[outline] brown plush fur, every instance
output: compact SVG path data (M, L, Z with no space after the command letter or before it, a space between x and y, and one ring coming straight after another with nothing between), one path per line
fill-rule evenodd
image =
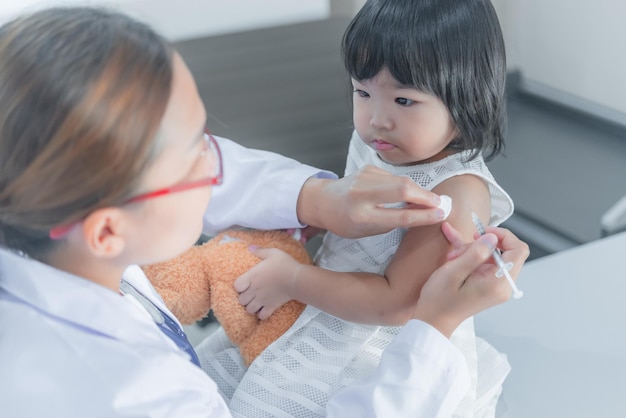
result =
M206 316L211 308L232 343L239 346L241 356L248 367L262 351L287 330L295 321L306 306L298 301L290 301L275 311L267 320L261 321L254 315L248 314L238 300L238 294L233 286L234 280L261 260L249 252L249 245L265 248L275 247L285 251L301 263L312 264L311 259L303 245L283 231L228 230L218 235L203 245L194 247L172 260L143 267L145 273L174 315L184 324L190 324Z

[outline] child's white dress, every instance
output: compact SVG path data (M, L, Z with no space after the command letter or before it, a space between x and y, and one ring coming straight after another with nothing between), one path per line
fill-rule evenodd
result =
M257 358L246 372L237 350L220 329L197 349L204 351L202 367L218 385L234 416L249 417L323 417L328 396L350 383L370 373L378 364L382 351L401 328L360 325L340 319L309 305L291 328ZM495 181L480 156L466 162L467 152L456 154L436 162L412 167L397 167L381 161L373 150L363 143L355 132L352 137L347 160L346 175L350 174L367 164L374 165L399 175L407 175L424 188L430 190L450 177L469 173L482 178L489 186L492 210L490 225L498 225L513 213L513 201ZM471 317L457 329L451 339L466 357L472 379L471 391L457 409L454 417L487 417L495 415L495 406L505 378L511 369L505 357L483 340L475 336L473 322ZM316 265L337 271L362 271L382 274L407 230L397 229L385 234L354 240L344 239L328 232L316 257Z

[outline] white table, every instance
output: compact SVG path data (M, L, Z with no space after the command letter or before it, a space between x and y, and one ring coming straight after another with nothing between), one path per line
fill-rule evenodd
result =
M476 317L476 332L508 356L512 370L506 381L497 411L497 416L503 418L605 418L626 417L626 232L529 262L524 266L517 285L524 293L523 299L510 301Z

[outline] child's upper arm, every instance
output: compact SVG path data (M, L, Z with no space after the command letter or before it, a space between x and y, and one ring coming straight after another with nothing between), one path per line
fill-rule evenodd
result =
M413 228L408 231L400 244L396 253L387 268L385 274L395 295L399 297L397 308L397 312L402 323L405 318L408 320L423 285L433 272L445 262L446 256L451 249L450 245L441 232L441 223L428 226ZM471 212L476 213L486 225L489 221L491 210L489 190L487 184L479 177L472 175L453 176L432 190L438 194L444 194L452 197L452 211L446 220L464 236L469 243L476 229L472 221Z

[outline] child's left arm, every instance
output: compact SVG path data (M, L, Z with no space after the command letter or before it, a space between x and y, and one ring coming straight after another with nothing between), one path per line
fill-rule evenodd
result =
M446 256L453 248L443 234L439 225L410 229L403 239L396 253L385 271L385 275L395 288L394 294L395 312L398 318L402 323L409 318L424 284L433 273L447 261ZM436 193L449 195L452 199L452 210L447 220L460 234L460 238L468 243L473 241L476 230L471 214L474 211L487 226L491 212L491 200L487 184L481 178L471 175L455 176L444 182L434 189Z
M344 319L356 322L386 325L402 325L410 319L423 285L433 272L444 263L451 247L441 231L441 224L409 229L383 276L369 273L348 273L331 271L314 266L301 265L277 249L257 249L254 254L265 260L236 280L235 287L240 292L240 301L250 313L257 313L260 319L265 319L277 308L289 300L296 299ZM465 175L452 178L438 186L433 192L451 196L453 204L448 220L469 243L475 231L471 216L473 210L486 224L490 213L490 201L487 186L480 178L470 175Z

